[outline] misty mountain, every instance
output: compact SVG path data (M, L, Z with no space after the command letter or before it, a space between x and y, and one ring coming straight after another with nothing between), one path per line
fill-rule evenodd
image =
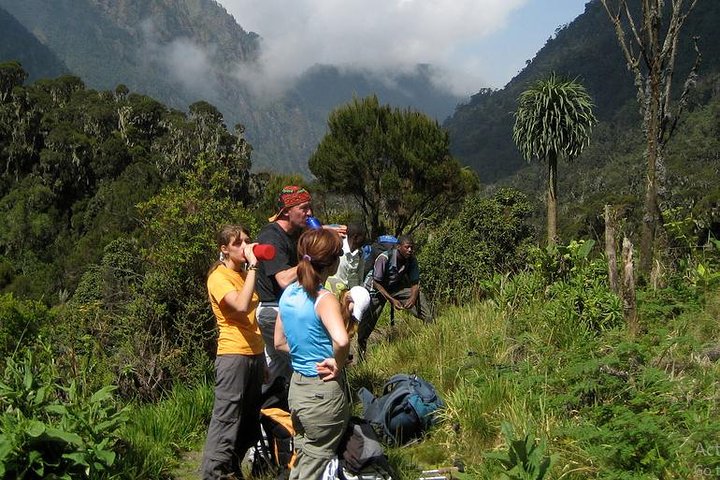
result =
M0 7L0 61L12 59L20 61L30 74L29 80L33 81L40 78L49 78L59 76L70 71L57 56L42 43L10 14Z
M612 124L621 130L625 127L636 128L639 120L639 115L632 75L627 69L612 26L599 0L592 0L586 4L585 12L571 23L559 28L527 66L501 90L484 89L472 96L469 102L458 107L453 115L443 125L449 130L453 153L460 161L476 170L484 183L491 183L509 176L526 165L512 140L513 114L517 107L517 98L532 82L554 71L569 78L577 78L594 98L595 112L601 124ZM716 28L720 21L720 1L699 1L683 28L673 87L680 89L695 59L691 38L696 35L702 55L701 80L720 70L720 31Z
M152 96L175 108L186 110L189 105L199 100L207 100L224 114L227 125L242 124L246 127L246 136L254 148L253 159L254 168L308 174L307 159L325 132L328 113L334 108L351 100L354 94L361 97L375 92L383 102L424 111L441 121L451 114L459 99L435 87L430 80L431 67L421 65L411 74L379 76L361 72L320 65L300 74L297 84L281 92L267 91L258 73L262 68L258 61L262 41L258 34L242 30L242 19L235 19L215 0L65 0L0 0L0 7L5 9L13 18L0 20L0 31L13 22L23 27L91 88L113 90L122 83L132 90ZM0 59L22 58L11 51Z

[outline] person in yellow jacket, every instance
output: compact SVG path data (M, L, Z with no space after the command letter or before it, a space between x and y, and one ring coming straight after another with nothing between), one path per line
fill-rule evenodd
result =
M251 243L248 230L240 225L228 225L217 234L217 242L220 252L220 260L213 265L208 273L207 286L210 303L217 322L219 333L215 369L216 373L214 406L204 451L202 469L202 479L242 479L241 463L246 451L258 441L260 430L261 390L265 375L266 365L263 339L256 317L256 311L259 300L255 290L258 261L252 250L256 243Z

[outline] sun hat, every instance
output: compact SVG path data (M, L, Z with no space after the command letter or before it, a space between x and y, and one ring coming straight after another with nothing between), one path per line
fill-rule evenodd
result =
M354 304L353 311L353 316L357 321L361 320L364 313L370 305L370 296L368 290L362 286L353 286L349 291L349 292Z

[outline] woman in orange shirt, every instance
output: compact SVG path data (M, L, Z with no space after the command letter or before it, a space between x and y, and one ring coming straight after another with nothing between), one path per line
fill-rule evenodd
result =
M202 479L242 479L241 462L247 450L256 443L260 434L259 413L261 405L261 389L265 373L264 343L256 318L256 310L259 300L254 290L257 272L257 261L247 229L239 225L225 226L218 234L217 239L221 259L210 268L207 281L208 294L219 331L217 354L215 362L216 377L214 406L203 457Z

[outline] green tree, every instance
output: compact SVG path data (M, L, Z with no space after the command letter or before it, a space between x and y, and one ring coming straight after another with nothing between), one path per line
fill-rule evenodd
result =
M433 120L421 113L380 105L376 95L362 99L356 99L332 112L328 121L328 131L309 161L310 170L328 192L352 196L359 206L372 236L382 233L409 233L424 223L443 218L455 204L467 194L477 188L477 176L463 167L449 154L449 135Z
M429 240L419 252L419 261L421 265L421 284L436 302L451 302L461 305L475 300L484 293L482 285L496 274L502 274L520 269L525 265L527 248L534 233L527 220L532 209L526 196L518 190L502 188L491 197L485 197L477 193L466 197L465 201L458 206L458 213L430 230ZM441 263L436 260L442 258Z
M548 244L555 244L557 239L557 162L561 156L570 161L574 160L589 142L591 130L596 121L592 110L593 106L591 98L583 86L576 81L564 79L553 73L546 78L537 81L519 96L513 132L513 138L523 157L529 161L533 158L546 161L548 166L547 210L547 226Z
M27 73L22 67L20 63L15 61L6 62L0 63L0 103L5 103L16 86L21 86L27 77Z
M675 129L688 100L688 94L696 82L700 59L700 54L695 44L696 60L688 75L678 101L673 103L672 81L675 71L675 61L677 57L680 32L688 16L698 0L672 0L670 8L666 8L664 0L644 0L637 2L622 0L600 0L614 26L618 41L629 69L633 74L646 142L645 156L647 163L645 205L640 247L640 271L649 274L654 256L656 231L663 223L657 192L663 189L665 148ZM636 3L641 3L640 14L634 14L631 8Z

